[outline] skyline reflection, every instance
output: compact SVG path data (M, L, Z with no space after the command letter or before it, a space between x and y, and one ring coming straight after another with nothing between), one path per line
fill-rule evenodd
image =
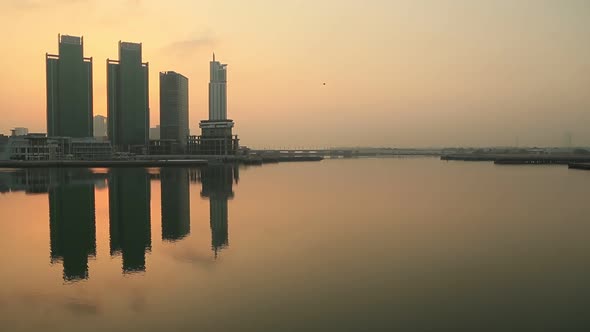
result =
M106 173L94 172L89 169L26 169L0 173L0 193L24 192L28 195L37 194L47 194L49 209L49 243L50 264L63 264L63 278L67 283L88 279L90 275L88 263L90 259L96 259L96 241L95 189L108 188L109 252L111 257L122 257L122 274L146 272L146 256L152 249L151 212L151 180L160 181L162 242L178 242L191 235L190 185L201 184L200 198L209 200L209 224L211 232L211 249L216 259L221 250L229 247L228 212L228 201L234 198L233 185L239 182L239 170L237 166L225 165L215 165L199 169L171 168L161 168L158 174L150 174L147 169L133 168L112 168Z
M149 173L144 169L118 168L109 170L108 186L109 194L109 218L110 240L110 256L122 255L123 273L142 272L146 271L145 254L151 250L151 233L150 198L151 194Z
M89 169L52 169L49 178L56 180L56 186L50 186L48 195L49 205L50 247L51 264L61 262L63 266L63 280L70 281L88 279L88 259L96 256L95 194L93 181Z
M228 221L228 201L234 197L233 186L234 180L237 185L239 178L239 173L238 168L230 165L221 165L219 166L210 166L202 169L200 175L199 179L202 185L201 197L209 198L210 210L210 226L212 235L211 246L216 258L219 251L229 246Z
M162 239L173 242L183 239L190 234L190 192L189 173L187 169L177 168L162 168L160 171L161 193Z

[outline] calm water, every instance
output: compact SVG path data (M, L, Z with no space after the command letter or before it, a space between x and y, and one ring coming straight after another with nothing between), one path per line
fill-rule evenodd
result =
M203 169L24 170L0 172L0 331L353 331L392 330L413 331L467 328L473 331L584 330L590 321L590 172L569 170L561 166L496 166L490 163L443 162L432 158L360 159L269 165L248 168L214 167Z

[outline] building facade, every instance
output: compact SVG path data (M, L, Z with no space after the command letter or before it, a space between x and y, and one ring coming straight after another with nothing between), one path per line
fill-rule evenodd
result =
M48 137L44 134L38 134L33 133L23 136L0 136L0 160L107 160L112 158L112 148L109 141L95 139L91 137L87 138L55 137Z
M119 151L145 150L149 142L149 96L148 63L142 63L142 43L119 42L119 60L113 60L107 59L107 108L108 136L114 147Z
M28 135L29 131L28 128L21 127L17 127L11 130L11 136L23 136Z
M178 141L182 151L178 152L184 152L188 140L189 132L188 78L178 73L171 71L160 73L160 139L168 140L169 139Z
M156 126L149 129L149 139L152 140L159 140L160 138L160 125L156 125Z
M213 54L213 59L210 63L209 101L209 120L227 120L227 64L222 64L218 61L215 60L215 54Z
M107 137L107 118L101 115L96 115L93 120L94 136L95 137Z
M83 54L83 38L74 36L58 35L59 55L46 54L47 126L48 136L87 137L91 137L93 133L93 113L92 58L86 58Z

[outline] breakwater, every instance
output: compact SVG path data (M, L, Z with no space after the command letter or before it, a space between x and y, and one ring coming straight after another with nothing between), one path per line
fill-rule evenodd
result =
M456 154L441 156L441 160L474 161L490 161L500 165L526 165L549 164L554 164L567 165L573 163L590 163L590 155L558 154L480 154Z

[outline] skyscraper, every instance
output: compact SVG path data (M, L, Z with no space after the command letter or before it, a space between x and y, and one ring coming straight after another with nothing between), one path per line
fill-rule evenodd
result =
M213 54L213 59L210 63L209 103L209 119L201 121L199 125L202 131L201 136L197 137L196 142L190 142L191 149L196 145L196 151L192 151L200 154L221 155L235 154L239 147L239 139L231 133L234 125L233 120L227 119L227 65L215 60L215 54Z
M93 114L92 73L92 58L84 58L83 53L83 38L65 35L58 35L59 55L46 54L47 124L47 130L48 136L93 137L93 124L92 120Z
M183 151L186 146L189 133L188 94L188 79L184 76L178 73L171 71L160 73L160 139L172 139L179 142Z
M209 95L209 120L226 121L227 119L227 64L222 64L215 60L215 54L213 54L213 59L210 63L210 72Z
M121 151L139 147L147 147L149 140L149 98L148 63L142 63L142 43L119 42L119 61L107 59L107 100L108 136L114 146Z

